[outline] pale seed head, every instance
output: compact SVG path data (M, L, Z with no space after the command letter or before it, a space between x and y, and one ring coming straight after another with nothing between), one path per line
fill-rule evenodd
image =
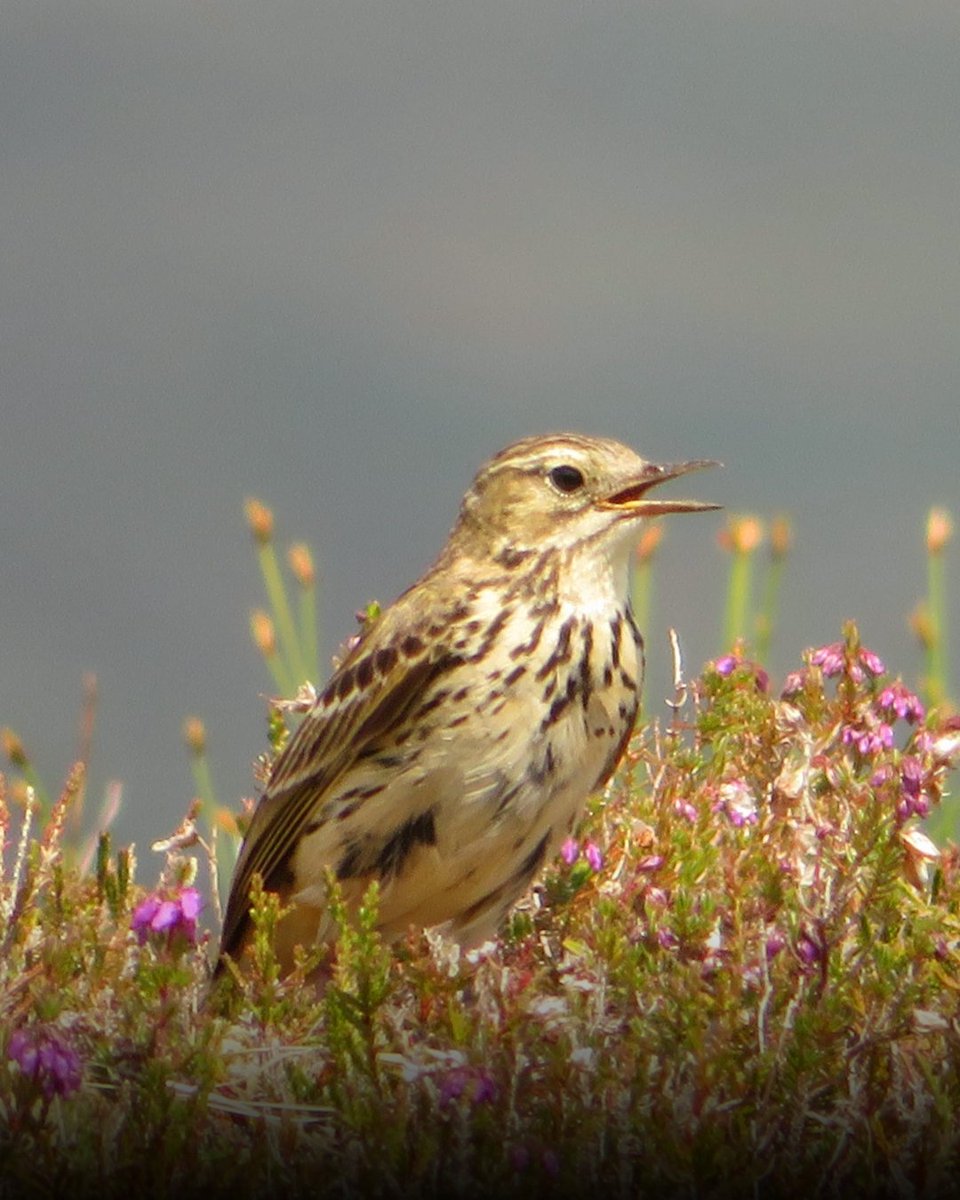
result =
M308 546L303 543L295 543L288 549L288 561L290 568L301 587L308 588L314 586L316 575L312 554Z
M951 540L953 532L953 524L951 516L947 509L940 507L933 507L929 512L927 521L926 538L928 553L933 554L939 554Z
M245 500L245 513L249 527L256 541L260 544L267 544L272 538L274 523L273 511L256 497L250 497Z

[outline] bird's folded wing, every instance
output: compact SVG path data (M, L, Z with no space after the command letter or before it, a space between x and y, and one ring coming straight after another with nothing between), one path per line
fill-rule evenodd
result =
M269 886L272 875L290 858L306 826L315 819L323 800L351 766L379 746L388 744L406 721L431 682L461 660L439 650L409 659L397 654L381 660L385 670L376 669L377 653L372 647L365 653L362 645L341 667L276 761L265 792L255 812L238 859L224 921L220 953L236 952L249 917L249 890L255 873Z

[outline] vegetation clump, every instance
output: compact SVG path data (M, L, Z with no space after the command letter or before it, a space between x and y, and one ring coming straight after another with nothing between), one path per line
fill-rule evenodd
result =
M105 834L86 868L63 833L81 780L78 770L40 823L29 787L20 808L5 794L0 809L6 847L0 891L0 1176L12 1194L31 1196L69 1187L105 1198L137 1194L410 1196L687 1195L949 1194L960 1160L960 854L934 844L921 823L941 804L950 767L960 758L960 721L932 712L865 647L851 624L840 641L809 652L775 695L763 670L736 652L708 665L668 724L651 723L637 735L615 779L495 942L461 955L438 933L412 930L403 943L385 947L378 935L375 887L356 920L347 916L331 881L330 898L340 931L336 946L304 954L294 974L282 980L269 948L276 898L257 896L254 966L210 992L215 887L204 911L200 884L216 848L197 831L196 810L161 847L166 860L159 881L145 888L129 850L113 851Z

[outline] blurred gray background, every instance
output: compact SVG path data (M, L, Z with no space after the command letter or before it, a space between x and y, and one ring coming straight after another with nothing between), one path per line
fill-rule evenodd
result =
M477 464L519 434L568 428L621 437L650 457L720 457L726 470L694 478L683 490L739 511L789 512L797 525L772 667L790 670L804 646L833 640L850 615L893 669L915 681L919 659L905 618L924 588L923 522L931 502L959 510L960 392L960 10L954 0L930 3L745 0L517 1L3 0L0 27L0 719L19 730L49 787L56 789L75 752L84 671L96 671L101 691L88 804L94 809L110 779L124 783L118 836L143 843L170 831L193 793L179 726L189 712L206 719L216 786L225 803L251 791L250 762L265 745L264 700L272 685L247 636L249 612L263 597L241 502L252 493L276 508L280 541L309 540L321 561L324 658L354 629L353 611L373 596L387 601L418 575L440 546ZM692 670L718 649L727 560L715 544L722 516L673 519L661 557L650 640L652 712L666 690L665 627L678 625Z

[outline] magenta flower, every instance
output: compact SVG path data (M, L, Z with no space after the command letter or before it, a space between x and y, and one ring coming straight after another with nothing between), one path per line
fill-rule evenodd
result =
M498 1092L496 1081L485 1069L468 1066L457 1066L446 1072L439 1080L439 1098L441 1105L445 1106L464 1097L473 1105L491 1103L496 1099Z
M677 814L692 823L696 821L698 815L696 807L688 801L677 800L674 804L674 809Z
M579 856L580 850L578 842L573 837L568 837L562 844L560 852L564 862L568 865L572 865L576 861Z
M593 841L588 841L585 846L584 851L586 859L591 868L594 872L598 872L602 869L603 863L603 857L600 849Z
M925 774L921 761L914 756L904 756L900 765L901 796L897 806L897 816L902 822L912 816L926 817L930 810L930 802L923 789Z
M48 1100L56 1095L65 1096L80 1088L82 1080L82 1067L80 1059L76 1051L61 1033L49 1027L37 1026L20 1026L10 1037L7 1050L8 1059L17 1064L22 1075L32 1079L39 1085Z
M846 643L838 641L814 650L810 660L813 665L819 666L826 677L835 677L845 672L857 683L863 679L864 670L874 677L884 674L886 670L883 660L873 652L863 646L856 651L856 661L848 661Z
M819 666L826 677L835 677L843 672L846 659L844 642L835 642L817 649L813 653L810 660L813 665Z
M767 673L759 664L746 660L735 654L727 654L714 662L714 669L723 677L729 677L739 666L746 666L752 673L759 691L766 692L768 687L769 681Z
M893 746L893 733L891 727L885 723L879 723L873 726L865 728L849 725L844 727L841 736L841 740L844 745L852 745L858 750L860 754L866 757Z
M789 674L785 677L781 691L781 699L788 699L798 694L804 689L806 681L806 672L802 670L798 670Z
M169 939L180 933L189 943L196 943L197 920L202 904L201 897L195 888L185 886L172 898L164 898L155 893L144 899L134 910L131 920L131 928L136 932L140 945L145 944L151 933L164 934Z
M889 717L896 716L912 723L916 723L923 720L925 713L924 706L918 697L907 689L902 682L898 681L882 690L877 700L877 706L879 710Z
M821 961L824 954L824 947L819 944L808 934L803 934L798 941L796 947L797 956L805 966L812 966Z
M877 655L873 652L865 648L861 647L858 653L859 660L866 670L876 678L886 673L886 667L884 661Z
M774 929L768 934L765 945L765 956L768 961L772 960L786 945L786 940L783 934L778 930Z

